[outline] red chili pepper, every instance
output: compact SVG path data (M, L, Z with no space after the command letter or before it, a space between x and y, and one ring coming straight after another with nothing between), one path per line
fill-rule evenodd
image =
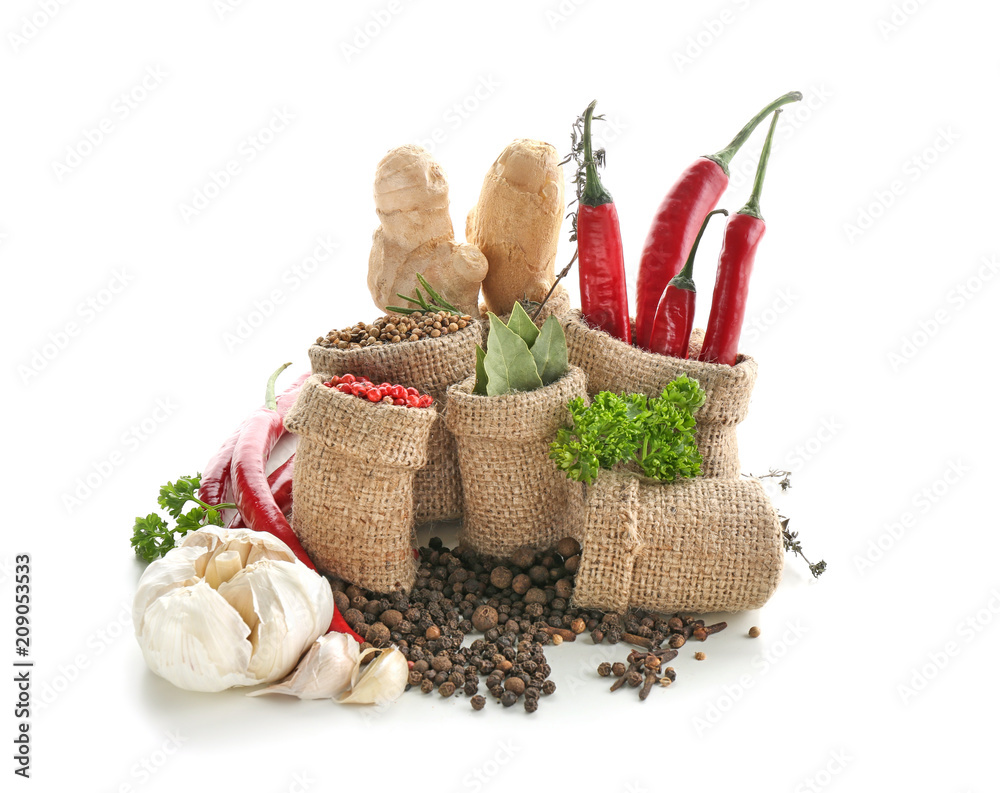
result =
M580 194L576 225L582 315L589 324L627 343L631 343L631 337L623 250L617 211L612 198L600 182L592 150L591 126L596 100L589 104L584 115L583 143L584 147L585 186Z
M745 313L749 282L757 248L765 230L765 223L760 213L759 200L779 111L775 111L760 158L751 195L746 205L728 220L718 266L711 309L704 342L698 359L733 366L736 362L740 335Z
M207 504L216 504L226 502L228 497L232 456L244 422L224 443L203 469L198 497ZM283 418L294 403L301 386L310 375L307 373L302 375L276 399L277 410Z
M264 471L268 455L283 433L283 420L273 395L274 381L287 364L275 372L269 380L265 404L247 419L242 429L233 454L231 473L235 502L248 528L272 534L286 544L300 561L312 570L316 569L276 503ZM329 630L348 633L361 643L364 639L350 629L335 606Z
M689 342L693 326L696 300L696 290L693 278L693 266L699 244L710 218L716 214L729 215L726 209L717 209L707 214L695 239L684 267L669 283L659 304L649 346L650 351L683 359L688 359Z
M751 120L726 148L715 154L699 158L678 179L660 204L646 239L640 261L637 283L636 326L636 346L648 349L658 304L668 283L682 268L704 216L715 207L729 183L729 162L762 120L782 105L803 99L801 92L790 92L772 102Z
M294 470L294 454L272 472L268 477L268 481L272 495L278 508L286 515L292 507L292 490Z

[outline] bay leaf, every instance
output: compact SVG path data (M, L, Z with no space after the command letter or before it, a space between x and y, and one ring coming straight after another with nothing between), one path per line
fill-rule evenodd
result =
M548 385L564 375L568 367L568 356L566 336L561 324L555 315L550 315L543 324L541 331L530 352L535 361L537 371L544 385Z
M476 378L473 393L484 396L488 395L487 385L488 381L488 375L487 375L484 362L486 354L482 347L476 344L476 359L475 370Z
M487 394L491 396L501 395L516 391L531 391L541 387L542 383L536 367L535 361L524 339L505 325L496 315L489 313L490 329L488 337L487 351L484 360L484 368L487 375Z
M539 334L539 330L519 302L516 302L513 308L507 324L508 328L522 338L529 349L533 346Z

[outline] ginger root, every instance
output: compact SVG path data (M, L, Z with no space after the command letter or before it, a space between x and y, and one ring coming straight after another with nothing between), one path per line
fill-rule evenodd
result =
M449 210L448 184L441 167L425 149L414 145L405 145L389 151L377 166L374 188L376 211L381 223L374 233L368 268L368 286L374 301L382 311L388 305L408 305L397 294L412 295L419 285L416 278L418 272L449 302L465 313L477 315L480 285L488 270L487 260L475 245L455 242Z
M489 263L488 272L481 286L487 309L498 315L509 314L515 302L523 298L540 303L554 282L556 249L565 209L564 178L557 151L552 145L537 140L516 139L504 149L486 175L477 206L467 216L466 239L482 251Z

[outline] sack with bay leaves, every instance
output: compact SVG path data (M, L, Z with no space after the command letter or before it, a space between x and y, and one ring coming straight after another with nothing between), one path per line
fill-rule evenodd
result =
M552 316L538 330L519 303L515 305L507 324L491 313L487 353L477 350L477 375L451 387L445 419L456 439L463 485L464 509L461 542L482 554L506 558L521 546L545 547L566 536L579 533L582 515L582 485L568 480L549 457L549 445L570 415L566 404L575 397L586 397L584 372L567 364L565 340L560 321Z
M573 595L573 606L621 613L632 607L661 612L732 612L760 608L777 588L783 565L783 546L780 519L758 480L690 478L667 484L621 471L601 471L595 484L588 488L582 553Z
M390 382L413 387L434 397L436 411L444 412L448 387L474 373L477 347L481 337L481 323L472 320L466 328L435 338L425 338L418 341L393 343L345 350L314 345L310 347L309 354L313 372L327 377L349 373L368 377L373 383ZM441 420L433 425L429 442L427 466L417 471L414 486L414 515L417 523L459 518L462 510L462 489L454 440Z
M695 379L706 393L706 401L696 414L696 438L702 458L702 476L713 478L736 478L740 473L736 433L737 425L746 418L757 373L757 362L748 356L739 355L734 366L701 362L694 359L701 348L704 332L696 329L690 339L690 359L681 359L649 352L627 344L586 324L578 310L571 310L564 319L570 363L587 372L588 392L591 396L600 391L628 392L657 396L667 383L682 375Z
M323 385L323 376L314 375L307 380L284 422L287 430L300 436L295 458L292 526L303 546L320 569L374 592L410 591L416 578L416 564L412 552L415 474L427 464L430 435L438 417L435 410L372 403Z

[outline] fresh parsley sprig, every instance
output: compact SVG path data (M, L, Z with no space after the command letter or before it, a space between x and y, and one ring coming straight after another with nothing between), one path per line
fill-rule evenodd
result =
M175 482L169 482L160 488L157 502L176 522L173 527L157 513L151 513L144 517L136 517L131 544L137 556L150 563L176 546L176 536L181 536L209 525L223 526L222 509L237 509L235 504L226 503L214 505L208 504L197 497L201 473L191 476L181 477ZM185 512L185 508L191 501L198 505Z
M649 398L640 394L618 394L607 391L598 392L589 408L580 397L568 403L572 425L558 430L556 439L551 445L550 456L571 480L593 484L600 469L610 469L619 463L634 462L645 475L663 481L700 475L702 459L694 437L695 423L694 412L704 404L705 394L697 381L682 375L667 385L658 397Z

